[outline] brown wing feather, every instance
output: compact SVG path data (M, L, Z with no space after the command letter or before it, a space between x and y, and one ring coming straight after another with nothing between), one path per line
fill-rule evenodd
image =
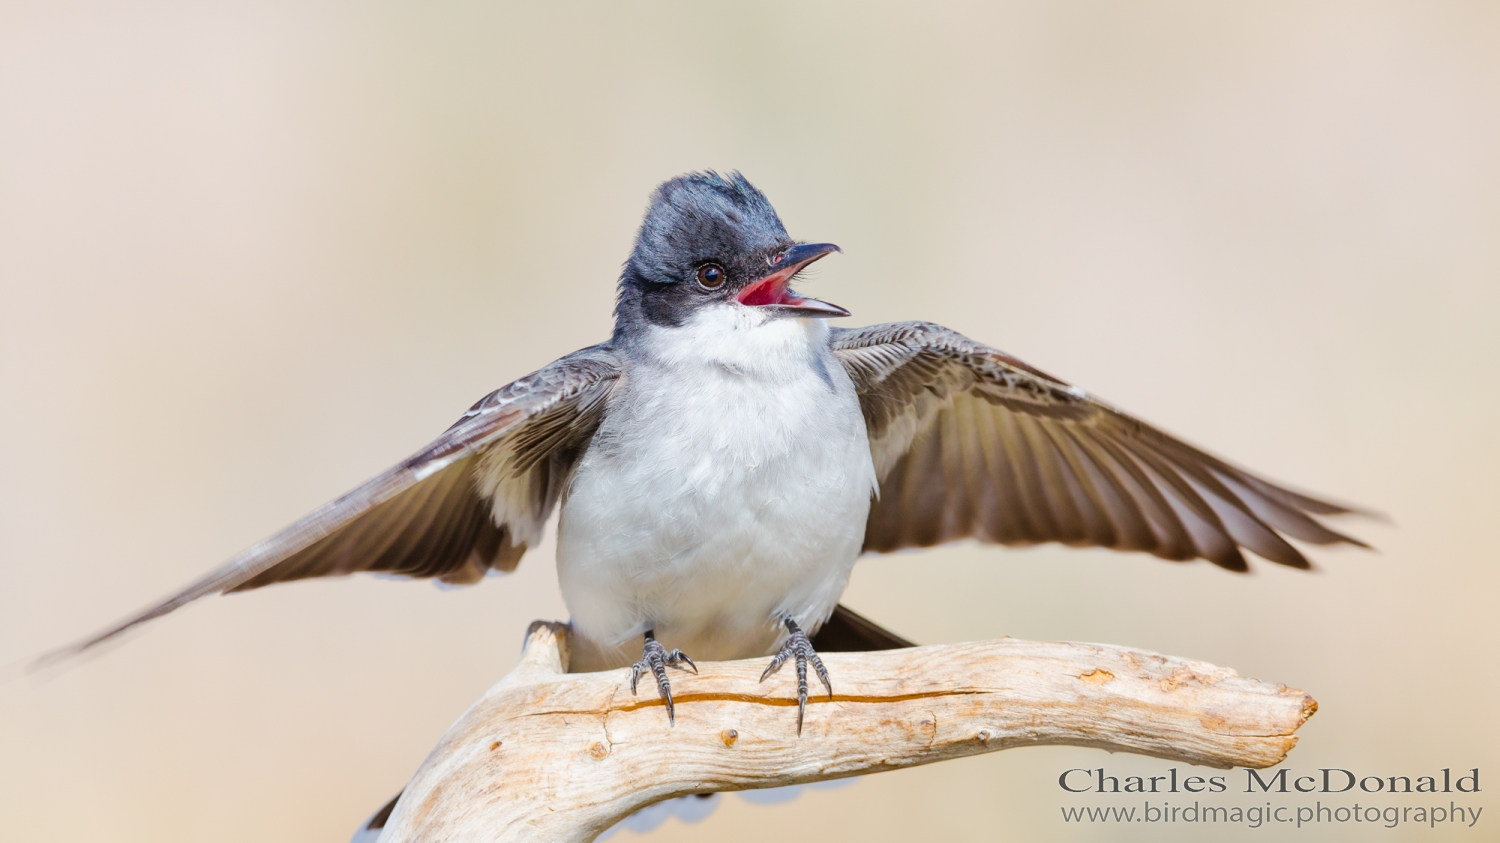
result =
M1351 513L1354 509L1285 489L1159 431L1010 356L930 323L896 323L835 332L833 346L860 395L881 490L866 527L865 551L883 552L968 538L1017 545L1052 542L1146 552L1172 561L1205 558L1228 570L1247 571L1241 548L1280 564L1306 569L1307 560L1283 535L1316 544L1364 544L1324 526L1313 517Z
M106 641L129 629L207 595L252 589L279 582L362 572L379 572L462 583L474 583L490 569L512 570L556 502L563 484L597 427L608 392L619 372L618 362L607 346L581 350L486 396L424 450L240 554L175 595L79 643L42 657L36 664L50 663Z

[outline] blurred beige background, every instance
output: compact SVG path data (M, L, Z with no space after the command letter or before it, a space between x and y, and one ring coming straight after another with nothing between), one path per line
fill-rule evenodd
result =
M1194 657L1307 689L1322 703L1288 764L1393 776L1482 767L1485 814L1474 829L1302 828L1295 839L1495 839L1500 766L1495 477L1500 473L1500 6L1490 3L714 4L73 3L0 1L0 664L24 658L134 610L414 450L486 391L607 334L615 279L652 186L686 169L739 168L768 193L794 235L843 245L807 289L854 310L853 324L924 317L990 342L1268 476L1390 512L1396 525L1348 524L1380 552L1317 552L1313 575L1257 564L1251 576L1099 551L957 547L861 562L846 601L926 644L1000 636L1113 642ZM70 671L0 686L0 838L19 841L339 841L404 783L443 729L513 662L527 621L562 616L549 540L511 577L459 592L373 579L314 582L203 602ZM771 807L729 798L709 820L616 840L1265 839L1269 830L1064 825L1057 775L1072 766L1160 772L1167 763L1061 748L1021 750L874 777Z

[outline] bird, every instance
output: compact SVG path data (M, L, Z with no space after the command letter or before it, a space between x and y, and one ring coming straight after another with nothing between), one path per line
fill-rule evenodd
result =
M672 178L656 187L618 280L613 332L605 342L571 353L483 397L436 439L393 467L223 563L174 595L47 658L75 655L207 595L242 592L293 580L370 572L465 585L514 568L558 509L556 567L573 634L572 670L628 669L632 693L648 675L674 724L671 671L697 671L695 659L770 658L761 681L794 664L800 736L809 697L808 667L832 699L832 682L819 649L884 649L911 643L838 604L859 556L966 540L1015 546L1055 543L1139 552L1174 561L1203 559L1229 571L1247 571L1246 551L1283 566L1306 569L1310 562L1290 541L1368 546L1319 520L1361 510L1291 490L1180 440L1021 360L940 325L914 321L842 329L829 324L850 311L792 289L809 266L841 250L831 243L794 241L766 196L741 174L703 171Z

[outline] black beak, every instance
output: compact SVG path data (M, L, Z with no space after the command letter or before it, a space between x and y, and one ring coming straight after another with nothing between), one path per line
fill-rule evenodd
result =
M843 251L837 245L830 243L814 243L810 244L799 244L792 246L775 259L775 263L779 268L783 263L796 265L800 268L815 261L829 254Z
M747 286L738 294L737 299L743 305L760 308L778 315L802 318L830 318L848 316L850 311L827 302L800 296L788 289L791 278L808 265L833 252L842 252L839 247L831 243L795 244L773 259L773 271Z

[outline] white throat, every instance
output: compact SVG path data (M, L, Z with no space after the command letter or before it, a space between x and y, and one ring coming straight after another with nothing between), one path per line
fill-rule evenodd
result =
M652 362L679 371L706 365L720 368L731 374L753 378L777 380L805 375L810 364L829 356L828 345L829 327L824 319L777 318L757 309L732 302L702 307L681 325L669 327L653 325L647 329L641 348Z

